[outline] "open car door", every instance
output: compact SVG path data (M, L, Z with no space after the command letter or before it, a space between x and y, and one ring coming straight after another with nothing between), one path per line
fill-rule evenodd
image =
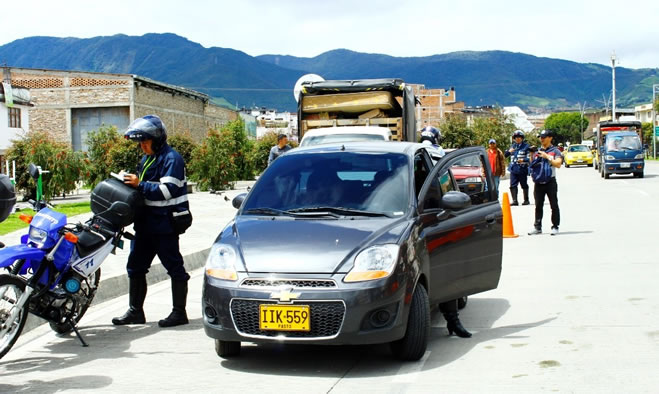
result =
M442 302L493 289L498 286L502 265L502 212L484 148L475 147L456 150L448 154L437 162L426 179L418 195L418 206L422 231L430 265L429 294L432 303Z

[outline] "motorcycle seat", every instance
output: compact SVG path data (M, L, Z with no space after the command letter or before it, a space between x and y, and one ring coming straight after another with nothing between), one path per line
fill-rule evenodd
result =
M83 257L87 256L92 253L100 247L107 239L106 237L94 232L95 233L85 230L78 235L77 248L79 256Z

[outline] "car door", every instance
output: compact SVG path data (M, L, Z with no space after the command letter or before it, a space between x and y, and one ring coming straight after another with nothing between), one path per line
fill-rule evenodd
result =
M426 179L418 197L418 205L421 227L420 236L428 254L429 268L430 297L433 302L441 302L496 288L500 277L502 264L502 213L484 148L466 148L449 153L436 164ZM448 192L464 192L469 198L471 204L461 209L450 209L442 205L442 199Z

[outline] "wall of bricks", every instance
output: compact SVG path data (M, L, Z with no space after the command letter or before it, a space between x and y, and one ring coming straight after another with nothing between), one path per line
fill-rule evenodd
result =
M30 109L30 131L45 132L51 133L54 136L61 141L70 143L70 137L67 131L67 109L40 109L36 110L34 107Z
M237 112L229 110L225 108L216 105L210 104L205 105L206 127L209 128L216 128L220 127L225 124L238 118Z

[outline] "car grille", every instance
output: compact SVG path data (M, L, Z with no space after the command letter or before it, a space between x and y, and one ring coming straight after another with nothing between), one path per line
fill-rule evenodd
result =
M241 287L259 287L274 288L282 286L291 286L297 289L306 288L336 288L337 286L335 280L307 280L285 279L259 279L249 278L251 279L246 279L241 283Z
M310 326L311 330L307 332L267 331L260 330L259 325L259 304L276 304L276 302L261 300L255 300L233 299L231 303L231 312L236 329L242 334L255 336L268 337L274 337L283 336L291 338L311 338L332 337L337 335L341 327L345 313L345 306L343 302L339 301L309 302L303 303L310 306L311 321Z

